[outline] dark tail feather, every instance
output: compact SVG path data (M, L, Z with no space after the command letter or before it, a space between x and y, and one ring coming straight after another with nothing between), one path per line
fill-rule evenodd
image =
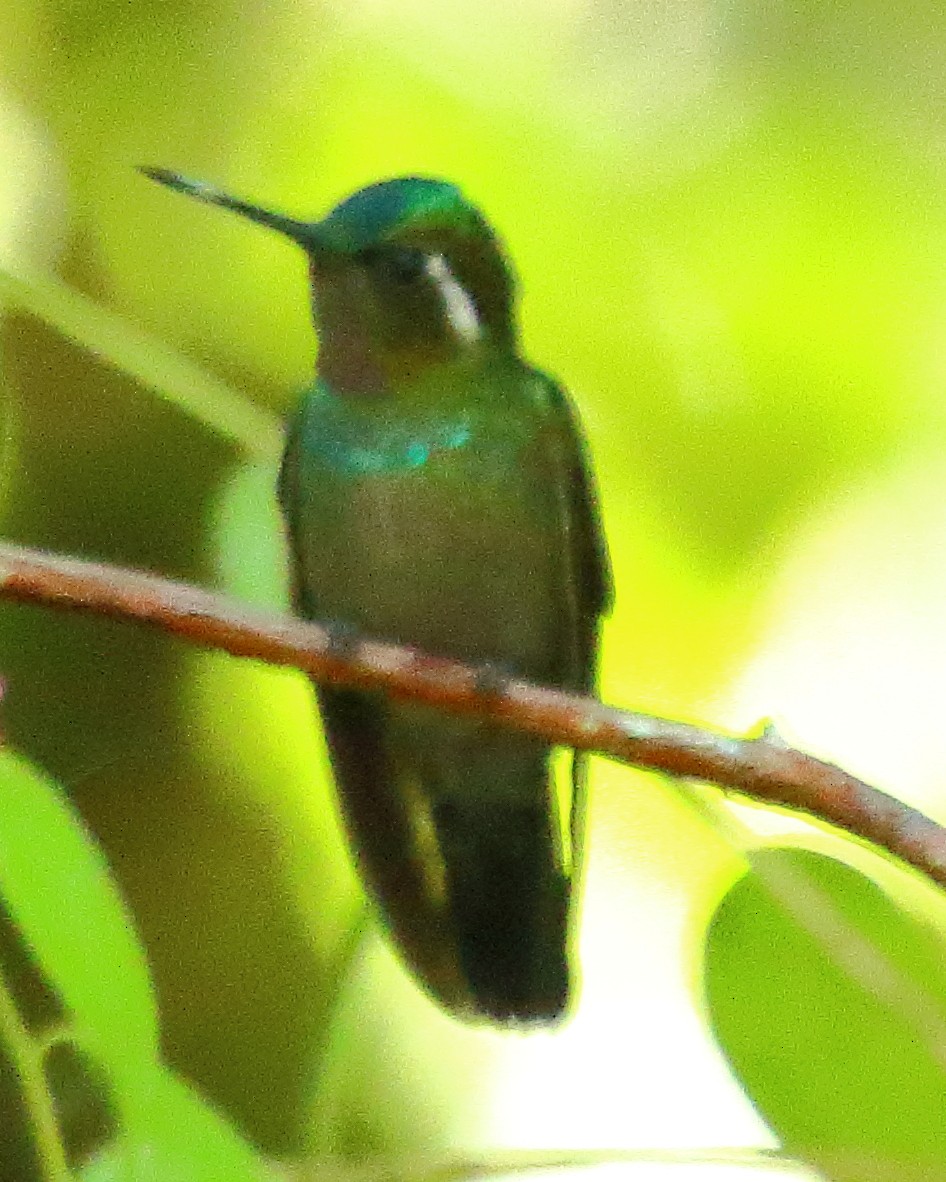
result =
M443 850L452 915L461 964L479 1008L496 1020L551 1021L563 1015L569 992L568 937L569 885L558 862L547 808L537 802L534 806L501 801L486 802L452 798L435 805L434 817Z

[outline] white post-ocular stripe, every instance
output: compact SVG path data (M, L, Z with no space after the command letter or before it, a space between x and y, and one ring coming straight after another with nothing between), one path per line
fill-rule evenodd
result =
M469 344L475 342L481 334L481 325L476 308L470 296L452 273L443 254L433 254L428 256L426 266L427 272L435 282L441 295L450 325L458 337Z

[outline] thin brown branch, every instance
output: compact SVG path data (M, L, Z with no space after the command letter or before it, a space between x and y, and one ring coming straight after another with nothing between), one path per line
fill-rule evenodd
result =
M598 701L503 677L493 669L474 668L409 648L382 643L293 618L261 613L199 588L106 565L57 556L0 543L0 597L147 624L201 646L304 671L320 682L379 692L432 705L450 713L473 715L540 736L555 745L591 751L638 767L706 781L766 803L800 810L889 851L946 887L946 830L923 814L836 767L791 748L770 730L754 738L732 738L694 726L606 706Z

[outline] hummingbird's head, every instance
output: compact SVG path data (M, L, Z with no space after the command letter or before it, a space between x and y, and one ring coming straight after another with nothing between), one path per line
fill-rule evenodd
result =
M514 276L499 241L481 213L450 182L418 177L395 178L365 187L342 202L320 221L302 222L269 211L161 169L143 169L147 176L204 201L222 206L287 235L306 250L309 260L314 318L320 344L319 371L341 389L370 389L422 373L430 364L454 360L491 343L514 347Z
M315 227L320 244L309 252L314 316L320 342L319 368L344 386L356 380L356 371L369 373L379 367L388 380L419 375L430 365L459 358L491 342L510 347L514 342L514 283L511 269L488 222L454 185L435 179L404 177L369 185L339 204Z

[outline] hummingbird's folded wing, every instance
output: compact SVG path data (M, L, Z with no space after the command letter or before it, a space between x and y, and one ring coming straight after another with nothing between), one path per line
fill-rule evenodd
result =
M557 488L562 535L566 541L563 551L564 570L562 585L571 609L571 643L563 646L563 656L569 667L563 668L559 684L574 691L587 692L594 688L600 618L610 612L613 602L613 584L609 552L602 524L597 489L577 412L564 388L539 372L545 429L540 436L550 477L550 486Z

